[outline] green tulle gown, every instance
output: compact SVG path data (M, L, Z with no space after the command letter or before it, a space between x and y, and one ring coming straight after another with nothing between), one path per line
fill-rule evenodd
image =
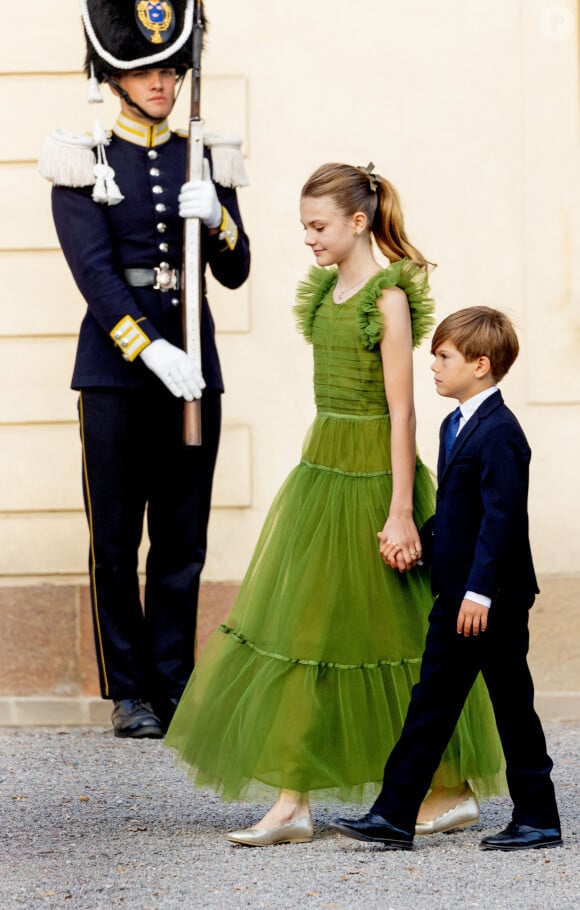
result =
M356 295L339 306L331 299L338 272L315 267L299 288L296 310L299 326L314 350L316 416L304 443L301 461L284 482L271 507L234 607L203 651L179 705L165 740L188 766L197 786L209 786L226 799L256 798L265 789L271 799L279 788L310 792L315 797L330 795L346 801L367 801L378 791L385 761L401 731L412 688L418 677L431 600L428 570L417 568L403 576L384 564L379 555L377 535L387 518L391 496L390 429L379 346L384 318L375 304L384 289L397 284L408 293L415 345L432 325L432 301L422 272L404 260L376 274ZM441 766L447 785L470 779L480 797L504 791L503 758L485 684L478 678ZM429 471L418 460L414 496L415 520L419 527L434 511L434 486Z

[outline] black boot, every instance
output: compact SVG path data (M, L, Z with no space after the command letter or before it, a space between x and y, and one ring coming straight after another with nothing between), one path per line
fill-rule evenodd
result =
M162 738L163 732L160 720L153 710L150 704L140 699L122 699L114 702L114 708L111 717L115 736L122 738Z

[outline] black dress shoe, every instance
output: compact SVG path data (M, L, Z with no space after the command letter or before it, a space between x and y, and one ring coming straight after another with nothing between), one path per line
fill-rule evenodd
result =
M559 846L563 843L560 829L556 827L544 829L511 822L505 829L497 834L485 837L480 843L480 848L486 850L501 850L505 851Z
M162 738L163 733L160 721L149 703L138 699L123 699L114 702L114 707L111 718L115 737L126 738Z
M371 812L358 819L336 818L330 824L331 828L348 837L366 842L381 843L393 849L406 850L412 850L413 834L393 826L381 815Z

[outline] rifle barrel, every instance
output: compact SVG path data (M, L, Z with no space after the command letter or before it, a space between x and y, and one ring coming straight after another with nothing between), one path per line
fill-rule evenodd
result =
M182 305L184 345L187 353L201 371L201 352L200 323L202 298L201 227L199 219L186 219L184 227ZM187 180L203 179L203 123L201 119L201 58L204 29L201 0L196 0L194 8L192 43L192 64L190 114L187 159ZM198 446L202 444L201 423L201 400L196 400L191 402L184 402L183 433L184 444L188 446Z

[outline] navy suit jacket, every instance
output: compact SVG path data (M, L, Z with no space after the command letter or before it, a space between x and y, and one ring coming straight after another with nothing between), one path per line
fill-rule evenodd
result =
M499 597L525 599L531 605L538 590L529 543L527 501L531 451L521 427L498 391L488 397L463 427L446 462L444 441L449 415L441 425L436 511L432 524L432 593L461 600L468 590L491 597L492 601Z

